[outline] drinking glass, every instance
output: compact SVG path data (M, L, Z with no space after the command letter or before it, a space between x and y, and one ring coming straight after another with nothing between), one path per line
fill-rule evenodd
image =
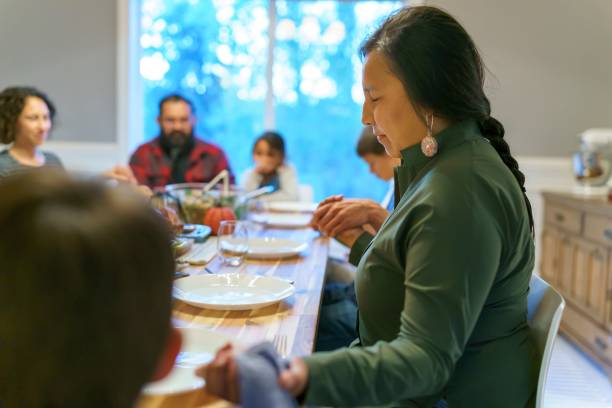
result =
M224 264L232 266L240 266L242 263L248 251L248 222L232 220L230 221L221 221L217 234L218 238L217 245L218 253Z

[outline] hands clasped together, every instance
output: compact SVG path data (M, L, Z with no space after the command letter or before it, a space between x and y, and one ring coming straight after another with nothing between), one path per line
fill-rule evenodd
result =
M378 230L389 213L376 202L366 199L346 199L341 195L335 195L327 198L320 203L313 215L310 226L330 237L334 237L346 245L350 247L364 231L373 234ZM239 372L235 356L237 351L231 344L227 344L217 352L213 360L209 364L198 369L195 373L205 379L207 392L235 403L241 403ZM292 358L288 368L280 373L278 380L279 387L287 391L294 396L300 396L306 388L308 381L308 365L300 358Z

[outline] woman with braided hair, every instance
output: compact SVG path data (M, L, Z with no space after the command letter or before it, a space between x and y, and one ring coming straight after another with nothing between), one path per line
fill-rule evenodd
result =
M537 383L536 353L529 337L527 322L527 295L534 262L533 219L524 187L525 180L504 138L503 125L491 116L490 103L483 91L484 67L475 44L462 26L446 12L432 7L406 7L393 14L366 40L361 50L364 60L363 86L365 95L362 117L363 124L370 125L389 155L403 161L395 170L396 206L374 237L357 228L338 237L351 246L351 259L359 259L355 282L359 310L358 339L350 347L293 359L289 368L280 373L279 385L309 405L340 406L390 406L431 407L445 399L449 407L532 407ZM232 349L226 346L205 370L210 390L233 400L239 400ZM221 375L230 386L218 387Z

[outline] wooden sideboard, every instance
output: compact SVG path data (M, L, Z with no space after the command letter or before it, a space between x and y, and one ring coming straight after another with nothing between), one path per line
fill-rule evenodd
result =
M612 378L612 206L605 197L585 197L562 193L544 192L544 225L542 231L542 254L540 268L541 276L561 292L567 303L560 330L578 346L602 365L609 378Z

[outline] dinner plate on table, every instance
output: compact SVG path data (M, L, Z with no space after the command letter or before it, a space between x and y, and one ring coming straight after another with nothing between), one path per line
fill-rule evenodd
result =
M272 259L287 258L296 256L308 248L308 244L304 242L288 239L269 237L264 237L262 238L249 238L248 243L249 249L247 255L248 258L255 259Z
M258 213L252 215L251 220L257 223L262 223L268 227L277 228L304 228L309 226L312 217L311 214L297 213L277 213L270 212L266 213Z
M293 213L312 213L317 209L318 203L305 202L287 201L278 201L272 202L265 203L264 208L268 211L272 212Z
M279 278L236 273L216 274L194 275L175 281L174 285L173 296L177 299L194 306L211 309L224 310L246 310L264 307L281 301L294 294L295 290L293 286L289 281Z
M219 333L200 328L180 328L183 338L181 350L170 373L164 378L158 381L146 384L141 393L147 395L164 395L175 394L192 391L203 387L204 383L203 379L195 375L195 369L208 363L212 360L217 350L232 340L229 336Z

